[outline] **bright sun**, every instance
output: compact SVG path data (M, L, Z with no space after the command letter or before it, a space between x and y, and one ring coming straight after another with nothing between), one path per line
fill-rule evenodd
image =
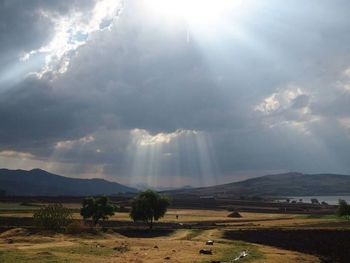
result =
M202 24L206 24L213 23L220 19L226 11L232 10L232 8L236 8L241 5L245 1L241 0L147 0L146 2L148 7L149 7L156 13L169 19L182 19L189 23Z

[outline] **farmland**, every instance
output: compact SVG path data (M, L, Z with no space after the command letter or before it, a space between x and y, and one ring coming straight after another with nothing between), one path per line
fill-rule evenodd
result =
M340 229L347 234L350 227L349 221L330 215L318 215L241 212L241 218L228 218L230 212L225 210L170 208L166 214L155 226L155 230L149 231L143 223L135 223L131 221L127 212L118 212L107 221L102 223L99 232L75 234L42 232L33 228L32 213L44 203L8 203L2 202L0 206L0 221L1 225L0 244L0 262L84 262L88 260L92 262L193 262L230 261L237 257L241 251L248 251L248 256L239 261L244 262L331 262L328 256L332 256L331 250L327 256L314 249L305 247L301 250L296 245L277 243L284 238L281 231L293 231L288 233L289 240L293 240L295 231L307 231L296 235L308 235L312 238L315 233L309 231L317 231L318 239L321 240L331 233L336 238ZM65 203L74 213L74 221L82 220L78 212L80 204L76 203ZM199 255L199 249L212 248L212 255ZM209 239L214 241L214 246L208 246L204 243ZM276 241L269 236L276 236Z

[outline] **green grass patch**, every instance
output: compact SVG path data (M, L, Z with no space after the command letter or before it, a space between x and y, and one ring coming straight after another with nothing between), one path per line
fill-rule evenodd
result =
M77 246L63 247L53 248L49 250L53 252L57 252L68 253L74 255L80 255L87 256L91 255L92 256L110 256L114 254L115 252L112 247L107 247L101 244L97 243L94 243L90 244L84 244Z
M32 212L40 208L42 206L38 204L24 203L8 203L0 202L0 212Z
M55 263L72 262L72 261L66 258L57 257L57 256L50 252L26 252L18 250L0 250L0 262L13 263L23 262L36 263Z
M104 247L103 245L92 243L94 244L83 244L79 246L60 247L52 248L45 250L40 249L16 250L0 250L0 262L13 263L23 262L36 263L61 263L65 262L74 263L87 262L83 260L88 256L92 256L105 257L111 256L117 252L112 248L108 247Z
M224 250L224 255L220 260L222 261L229 262L233 260L237 257L238 257L242 250L241 250L229 248ZM257 251L253 250L248 250L248 256L245 257L239 260L239 262L252 262L258 259L262 259L263 257L263 255Z
M336 216L338 215L327 215L313 214L309 214L311 215L306 215L300 216L300 218L311 219L330 219L328 220L333 219L331 220L337 219L341 219L343 218Z

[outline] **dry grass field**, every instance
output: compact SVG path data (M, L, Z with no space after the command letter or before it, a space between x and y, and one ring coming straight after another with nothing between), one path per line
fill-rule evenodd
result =
M163 262L182 262L186 263L203 262L210 262L214 260L229 262L239 255L240 251L247 250L249 254L245 259L239 260L239 262L282 262L286 263L299 262L319 262L316 257L296 252L283 250L261 245L253 245L248 243L236 241L229 241L222 238L220 230L179 230L166 236L155 237L151 238L128 237L118 234L109 234L72 236L63 234L49 235L33 235L29 236L25 230L18 229L3 233L1 236L0 249L0 262L16 263L19 262L94 262L131 262L140 263ZM212 248L213 255L200 255L198 251L204 248ZM209 247L204 243L209 238L215 240L214 245ZM7 243L10 238L13 243Z
M241 212L242 218L229 218L228 216L230 212L223 210L190 209L169 209L164 218L161 219L161 222L172 222L176 223L197 222L210 222L210 221L219 223L222 222L226 225L232 223L232 225L242 222L246 223L250 222L254 223L254 226L288 226L320 223L339 222L345 220L340 220L334 216L308 216L304 215L264 213L245 212ZM33 212L41 206L46 204L26 204L24 205L20 203L0 203L0 217L32 217ZM117 213L109 220L124 221L132 221L127 213ZM81 205L77 203L64 204L65 207L76 210L76 211L73 215L75 219L80 219L81 217L78 211Z
M0 234L0 262L12 263L23 262L37 262L42 263L57 262L131 262L140 263L163 262L182 262L186 263L203 262L235 262L233 260L243 250L248 250L248 256L236 262L303 263L320 262L319 257L298 252L265 245L239 241L224 238L224 231L247 229L274 228L296 229L305 228L332 228L349 228L348 223L335 217L329 216L322 216L318 217L303 215L253 213L241 213L242 218L228 218L229 211L182 209L170 209L160 222L182 224L191 223L212 222L211 227L195 227L191 229L186 228L166 231L155 230L151 236L145 236L147 229L132 231L128 228L123 230L115 228L94 235L90 234L70 235L66 234L32 233L23 228L11 229ZM25 210L21 204L6 205L0 204L0 219L4 217L31 217L34 207ZM129 222L129 227L134 226L127 213L117 213L109 220ZM213 255L199 255L199 249L212 248ZM214 240L214 246L209 246L204 243L209 239ZM69 204L69 208L78 208L79 204ZM79 214L75 213L74 218L80 218Z

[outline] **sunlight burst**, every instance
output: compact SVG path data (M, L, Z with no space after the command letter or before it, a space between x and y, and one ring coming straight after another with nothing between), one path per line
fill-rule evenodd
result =
M130 144L128 148L131 159L129 170L130 174L129 178L131 183L135 185L140 182L144 182L146 185L155 187L163 185L172 186L179 185L179 183L186 184L185 180L189 175L195 179L189 183L200 186L207 185L211 185L216 183L216 174L217 170L214 152L209 134L202 131L190 130L179 130L169 133L164 133L150 134L147 130L139 129L135 129L130 132L131 138Z
M73 57L78 48L86 44L90 35L95 32L105 30L110 30L115 19L118 18L123 8L123 1L105 0L100 0L96 2L88 20L85 13L77 12L70 13L65 16L58 15L48 11L41 10L40 15L50 20L55 25L53 38L49 42L38 48L30 51L24 54L20 57L20 61L29 61L34 55L41 54L45 54L45 62L43 68L37 73L38 77L42 77L46 73L50 72L58 74L62 74L66 72L69 66L71 58Z
M189 23L212 23L219 19L225 12L234 8L240 7L244 1L238 0L233 1L231 0L223 0L219 1L209 0L176 0L178 1L170 0L148 0L147 5L156 13L169 19L182 19Z

